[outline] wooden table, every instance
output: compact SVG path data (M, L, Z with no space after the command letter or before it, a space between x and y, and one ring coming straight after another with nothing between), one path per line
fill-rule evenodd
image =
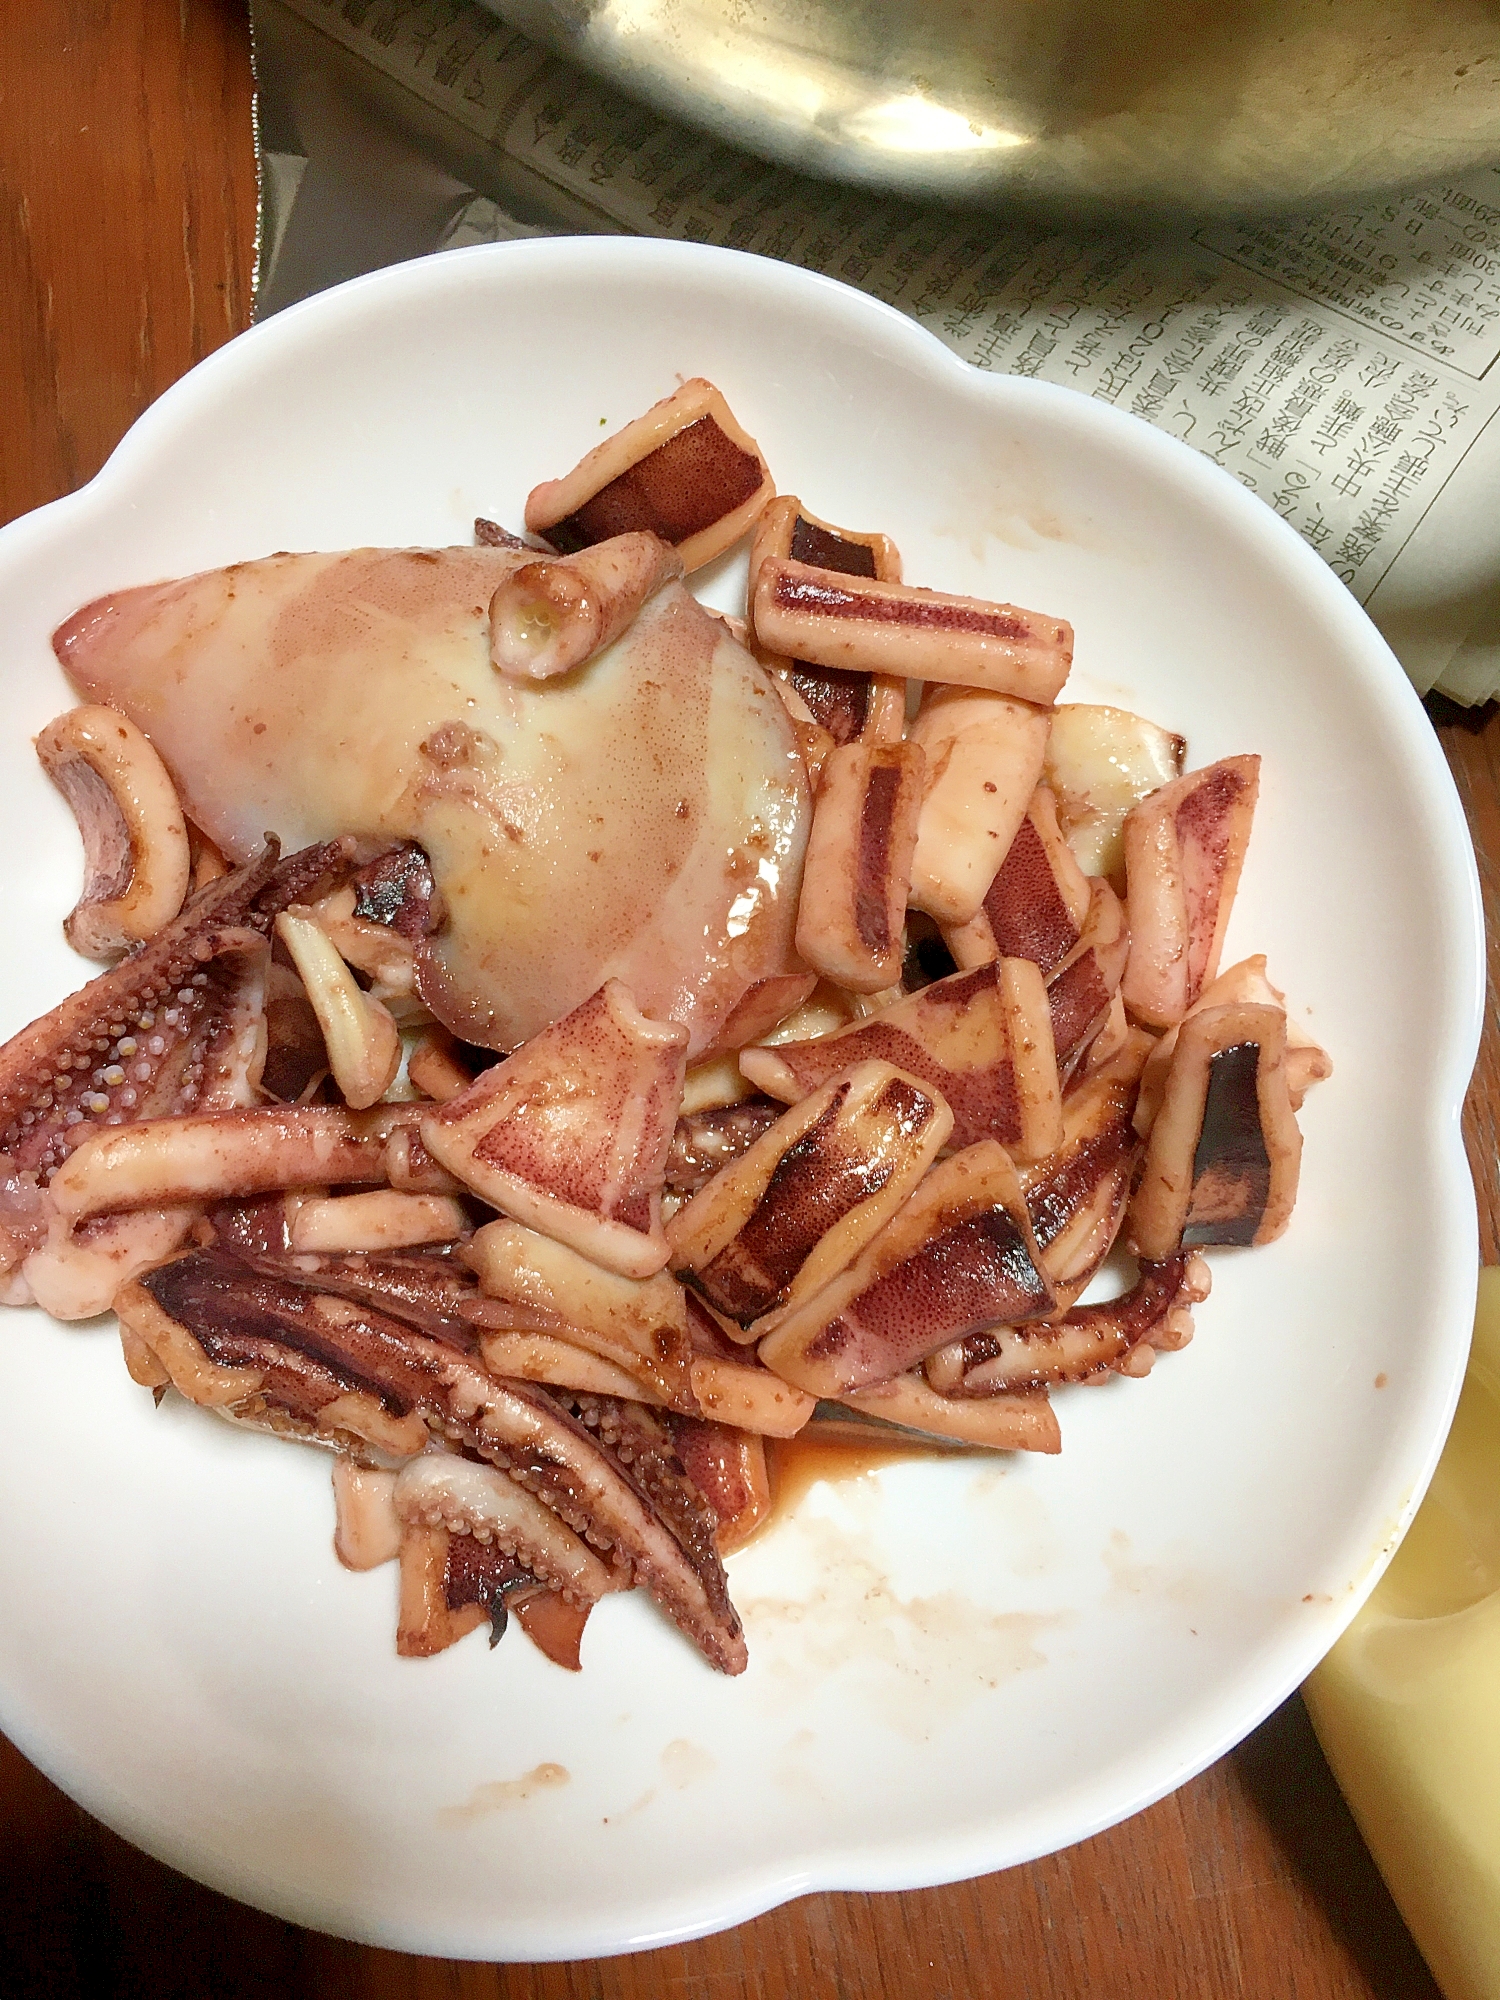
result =
M1369 1860L1317 1748L1299 1700L1293 1700L1218 1766L1124 1826L1045 1861L965 1885L899 1895L817 1895L714 1939L637 1958L564 1966L455 1966L328 1940L229 1902L144 1857L87 1817L0 1740L0 1992L36 2000L60 1996L387 1996L391 1999L655 2000L666 1994L745 2000L957 1999L1106 2000L1323 2000L1323 1996L1433 1996L1437 1992ZM248 323L256 213L248 39L243 0L0 0L0 521L86 482L133 419L182 372ZM1500 856L1500 718L1430 704L1469 811L1491 906ZM1492 1009L1468 1114L1487 1261L1495 1261L1500 1039Z

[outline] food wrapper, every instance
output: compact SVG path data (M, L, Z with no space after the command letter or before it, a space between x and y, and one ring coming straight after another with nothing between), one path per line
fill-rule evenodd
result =
M924 209L872 191L814 182L663 119L546 52L471 0L252 0L259 78L263 209L258 314L368 269L458 244L552 233L630 233L719 243L799 263L873 292L918 320L973 365L1073 386L1151 421L1211 456L1274 507L1332 567L1380 626L1417 687L1472 705L1500 693L1500 294L1500 169L1349 211L1289 221L1216 222L1163 238L1061 232L1005 217Z

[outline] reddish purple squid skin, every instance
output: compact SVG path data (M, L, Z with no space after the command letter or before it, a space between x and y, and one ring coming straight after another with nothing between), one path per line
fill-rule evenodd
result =
M259 1370L264 1383L257 1398L284 1412L306 1437L316 1428L320 1413L337 1400L341 1426L358 1438L359 1398L396 1423L415 1413L431 1432L507 1472L646 1588L713 1665L732 1675L747 1663L743 1634L713 1542L714 1518L678 1473L674 1484L669 1435L648 1410L603 1399L574 1399L581 1414L571 1414L562 1397L533 1384L494 1378L450 1337L436 1339L379 1307L328 1295L322 1271L302 1272L294 1259L273 1276L264 1256L254 1270L230 1249L221 1246L189 1253L145 1275L136 1288L192 1340L211 1368ZM629 1440L623 1450L602 1442L607 1431ZM132 1314L132 1300L124 1296L121 1313Z
M258 859L206 886L153 941L100 975L0 1048L0 1152L13 1172L34 1172L44 1182L83 1139L102 1126L197 1109L203 1098L202 1076L193 1076L194 1060L211 1042L230 995L220 962L227 944L251 934L265 937L277 912L306 895L346 861L342 843L320 845L281 861L273 842Z

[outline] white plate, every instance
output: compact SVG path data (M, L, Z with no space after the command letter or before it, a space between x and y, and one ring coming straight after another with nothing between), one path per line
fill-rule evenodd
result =
M1289 1235L1268 1251L1218 1253L1196 1340L1147 1380L1061 1394L1062 1458L905 1466L809 1496L794 1517L730 1564L753 1661L740 1680L716 1677L640 1596L603 1603L588 1629L582 1676L562 1674L516 1636L492 1656L476 1636L431 1663L396 1660L394 1571L351 1576L333 1561L327 1463L133 1387L108 1326L66 1330L28 1313L2 1328L0 1724L69 1793L132 1840L199 1879L300 1922L410 1951L511 1959L586 1956L708 1932L810 1889L920 1886L1010 1865L1088 1835L1157 1798L1226 1750L1296 1684L1350 1620L1419 1500L1446 1429L1466 1350L1476 1265L1474 1206L1458 1125L1482 1003L1481 919L1466 826L1432 732L1383 642L1325 567L1274 514L1190 449L1082 395L971 370L893 311L797 269L689 245L593 239L478 248L391 269L296 307L211 357L146 414L91 486L0 534L0 618L7 680L0 830L7 855L4 1032L44 1010L84 975L57 928L77 889L76 834L34 763L27 740L66 701L47 635L97 592L287 548L467 541L477 511L516 524L526 491L691 373L710 375L766 450L779 483L829 519L892 532L913 580L1059 611L1078 628L1073 697L1119 700L1187 733L1192 763L1260 750L1264 791L1227 957L1258 949L1337 1068L1306 1106L1303 1191ZM708 580L721 604L740 587L732 560Z

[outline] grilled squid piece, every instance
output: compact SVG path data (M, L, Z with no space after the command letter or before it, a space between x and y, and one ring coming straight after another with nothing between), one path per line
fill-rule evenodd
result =
M298 914L314 922L341 958L371 979L375 999L382 1001L412 996L415 988L415 947L413 941L385 924L358 915L360 895L355 885L347 884Z
M1041 1269L1023 1192L1009 1155L995 1142L982 1142L950 1157L928 1175L907 1203L846 1270L783 1319L759 1345L763 1363L812 1395L835 1398L904 1373L938 1347L979 1328L1042 1316L1055 1307L1055 1292Z
M1230 912L1248 844L1259 781L1259 756L1231 757L1166 785L1132 810L1124 824L1130 954L1122 988L1125 1004L1137 1018L1151 1026L1168 1027L1180 1020L1216 974Z
M1056 800L1045 782L1035 789L1020 824L974 918L968 924L943 928L943 937L958 967L971 968L1002 956L1030 958L1047 977L1074 951L1091 904L1090 884L1059 829Z
M540 1588L536 1580L519 1562L469 1536L451 1535L444 1529L406 1528L400 1543L400 1586L396 1646L400 1657L429 1658L443 1651L488 1621L492 1648L507 1630L509 1597Z
M767 1368L752 1349L740 1344L741 1329L712 1311L701 1298L688 1294L688 1323L693 1355L691 1366L693 1388L702 1416L750 1434L786 1437L799 1433L812 1417L816 1401Z
M760 656L807 714L808 720L830 738L830 748L859 739L867 743L893 743L901 738L905 721L906 687L902 677L824 668L802 659L787 659L761 648ZM899 584L902 563L895 545L886 535L838 529L810 514L794 496L781 496L768 503L757 524L750 552L749 575L752 592L762 564L766 559L788 559L840 574Z
M89 959L109 961L158 934L177 915L189 888L191 860L187 826L171 779L156 750L135 724L110 707L89 704L68 711L46 727L35 740L38 759L74 812L85 849L85 881L79 900L63 924L68 943Z
M394 1507L395 1473L391 1470L364 1467L352 1458L335 1456L332 1466L332 1482L335 1504L334 1551L343 1567L359 1572L379 1567L400 1556L403 1527Z
M1137 804L1181 775L1186 747L1185 738L1129 711L1104 705L1062 704L1055 708L1045 763L1045 777L1057 800L1059 826L1086 874L1122 877L1125 861L1122 833L1125 818Z
M560 1337L586 1349L634 1379L624 1394L638 1395L644 1382L655 1399L689 1412L696 1408L689 1375L689 1346L685 1299L680 1286L664 1272L639 1280L599 1266L569 1246L506 1219L483 1226L462 1249L463 1260L477 1275L482 1293L499 1309L484 1322L511 1331Z
M276 918L276 935L289 953L316 1017L332 1073L347 1106L363 1111L379 1101L396 1077L401 1058L401 1039L393 1017L381 1002L361 989L336 947L311 914L301 911L286 911Z
M899 981L903 947L902 931L923 794L924 754L919 744L900 742L873 746L859 740L832 752L824 765L806 854L795 938L798 955L819 973L854 992L882 991Z
M447 1102L469 1087L475 1075L461 1059L455 1039L444 1029L435 1026L423 1033L412 1048L407 1062L407 1074L412 1084L428 1098L439 1103Z
M1285 995L1268 981L1264 954L1255 954L1225 971L1206 988L1185 1019L1212 1007L1244 1002L1276 1007L1286 1014ZM1299 1111L1311 1086L1332 1076L1332 1059L1288 1014L1286 1063L1289 1098L1294 1112ZM1148 1136L1161 1102L1179 1031L1173 1028L1158 1040L1143 1071L1135 1116L1136 1129L1143 1138Z
M755 1095L735 1064L734 1074L741 1087L734 1100L702 1110L686 1111L678 1120L666 1169L666 1188L679 1196L693 1195L724 1167L741 1157L781 1116L784 1108L778 1101Z
M721 1557L744 1545L770 1514L772 1497L763 1439L719 1422L687 1419L673 1426L677 1453L689 1478L710 1504L719 1520L715 1540Z
M609 1396L658 1404L664 1400L650 1382L570 1339L556 1335L513 1330L483 1332L479 1345L487 1368L495 1376L539 1384L575 1395Z
M975 918L1022 825L1041 776L1051 711L1006 695L981 690L943 687L929 690L910 730L911 739L926 755L926 785L912 865L911 903L947 926L962 926Z
M909 1372L839 1398L837 1406L880 1425L893 1427L892 1435L942 1440L947 1443L996 1450L1030 1450L1054 1455L1061 1450L1060 1428L1044 1392L998 1393L984 1400L943 1394L917 1373Z
M453 1241L466 1232L469 1222L460 1203L448 1196L406 1194L387 1189L349 1196L314 1198L300 1203L290 1225L290 1247L297 1252L353 1253L410 1248Z
M541 559L517 569L498 584L489 603L491 662L500 674L523 680L544 680L580 666L625 632L646 599L663 584L684 574L681 557L654 533L620 533L603 544L560 559Z
M93 1133L54 1175L50 1189L59 1212L70 1219L174 1203L240 1199L290 1188L347 1184L382 1184L391 1179L389 1151L423 1106L391 1106L358 1113L337 1107L274 1106L156 1119Z
M396 1475L393 1491L394 1512L403 1524L445 1529L452 1536L470 1536L523 1565L536 1580L574 1602L590 1606L615 1586L609 1566L549 1508L514 1480L491 1465L446 1452L431 1451L409 1461Z
M741 1069L759 1089L788 1103L797 1101L858 1061L881 1060L931 1086L954 1113L953 1143L962 1148L984 1137L1000 1141L1019 1159L1042 1159L1056 1147L1061 1135L1061 1104L1047 995L1039 970L1031 961L1006 959L934 982L867 1019L814 1039L742 1050Z
M770 975L753 983L725 1020L716 1039L713 1055L718 1058L731 1057L746 1043L767 1037L779 1029L813 994L819 982L816 972L796 972ZM688 1101L688 1085L684 1080L684 1106Z
M1287 1089L1286 1018L1280 1007L1233 1003L1196 1012L1182 1022L1128 1220L1134 1247L1143 1259L1160 1262L1182 1246L1264 1244L1281 1235L1290 1219L1297 1188L1302 1143Z
M416 1456L434 1433L514 1479L603 1555L623 1583L642 1583L712 1664L729 1674L744 1670L747 1649L712 1540L701 1528L702 1503L672 1460L669 1438L640 1406L599 1404L574 1415L545 1390L491 1377L469 1353L372 1307L322 1293L290 1277L265 1277L222 1249L191 1252L125 1288L117 1303L136 1380L168 1380L188 1397L243 1422L375 1462Z
M761 563L753 587L752 618L757 641L769 651L824 667L972 686L1038 703L1051 703L1066 679L1072 663L1073 631L1068 622L1005 604L837 573L805 562L770 557Z
M615 536L644 529L675 548L687 572L698 569L731 546L750 526L776 489L756 441L738 424L720 392L706 380L695 377L590 451L565 478L541 483L528 495L525 525L568 555Z
M924 1370L931 1387L954 1398L1006 1396L1057 1386L1095 1382L1114 1372L1139 1377L1149 1372L1157 1351L1176 1351L1193 1337L1192 1307L1207 1297L1211 1279L1205 1259L1181 1250L1161 1263L1143 1262L1135 1286L1121 1297L1089 1305L1075 1305L1064 1317L978 1331L928 1357Z
M1048 1006L1059 1073L1066 1084L1111 1014L1128 961L1130 938L1125 923L1125 912L1108 881L1101 877L1091 880L1089 908L1076 944L1048 980Z
M682 1092L688 1032L684 1027L647 1020L621 982L613 979L571 1013L538 1034L506 1061L481 1074L469 1089L420 1121L421 1141L438 1161L489 1204L626 1277L648 1278L668 1261L661 1221L661 1191Z
M1063 1303L1070 1305L1099 1270L1121 1227L1141 1147L1132 1120L1140 1076L1153 1046L1145 1030L1131 1029L1120 1052L1097 1069L1065 1100L1063 1141L1048 1158L1019 1172L1041 1266Z
M737 1160L714 1176L671 1221L667 1230L673 1269L753 1338L846 1266L906 1200L950 1136L953 1115L935 1092L882 1061L857 1064L798 1102Z
M515 1330L483 1332L479 1345L487 1368L496 1376L542 1384L581 1397L611 1397L701 1415L749 1434L787 1437L800 1431L812 1415L815 1401L763 1366L753 1354L735 1346L717 1326L712 1341L704 1335L701 1322L708 1318L706 1307L691 1299L689 1305L692 1352L689 1363L690 1400L684 1405L663 1394L660 1384L635 1363L630 1370L577 1343L576 1337Z

